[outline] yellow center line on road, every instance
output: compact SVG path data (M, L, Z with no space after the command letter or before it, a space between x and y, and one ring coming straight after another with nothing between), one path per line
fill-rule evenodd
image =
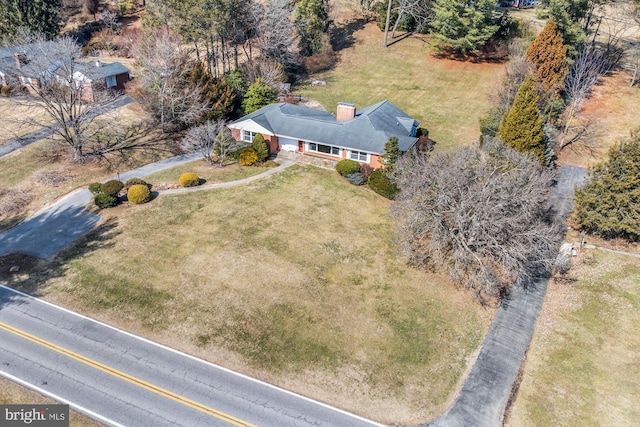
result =
M220 411L214 409L190 399L167 390L108 366L45 340L4 323L0 322L0 329L4 330L15 335L71 358L82 363L152 392L175 401L239 427L256 427L256 426Z

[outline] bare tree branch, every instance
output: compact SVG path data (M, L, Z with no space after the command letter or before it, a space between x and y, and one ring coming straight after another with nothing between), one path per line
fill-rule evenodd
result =
M401 189L400 196L392 206L392 215L396 223L399 239L410 259L419 264L446 269L452 279L465 285L482 302L498 297L508 290L518 277L530 277L538 267L550 269L556 257L552 250L559 236L559 226L553 223L550 206L546 199L553 177L551 171L541 168L536 158L510 149L500 142L489 141L482 149L467 147L455 153L410 157L405 155L398 164L398 183Z

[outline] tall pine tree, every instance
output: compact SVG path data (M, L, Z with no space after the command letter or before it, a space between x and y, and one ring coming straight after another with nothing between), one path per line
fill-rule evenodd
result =
M534 83L532 78L527 78L519 88L511 108L503 118L497 134L506 144L519 151L531 153L537 157L541 162L545 162L546 140L542 118L538 110L538 105L539 97L536 92Z
M0 36L6 36L10 37L16 34L19 28L25 28L33 32L41 33L49 39L56 37L59 33L61 26L60 12L62 4L60 0L0 0Z
M568 71L567 52L567 48L563 41L563 38L558 29L555 22L552 18L529 47L526 53L526 58L534 63L536 67L535 76L545 92L552 93L564 89L564 80Z
M575 220L585 229L608 238L622 237L631 241L640 241L640 130L636 130L632 135L630 140L621 143L610 150L608 160L595 166L589 170L589 174L586 184L576 192L575 202L577 214Z
M492 15L495 9L495 1L489 0L435 0L434 5L434 17L431 25L438 48L458 52L474 51L485 44L500 29Z

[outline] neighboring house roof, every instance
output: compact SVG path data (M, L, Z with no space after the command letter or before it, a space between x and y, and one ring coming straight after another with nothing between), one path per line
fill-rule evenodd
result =
M30 61L41 54L48 49L52 50L56 47L55 42L47 41L44 46L33 44L28 45L4 48L0 48L0 75L19 76L41 78L43 73ZM75 72L79 72L82 76L78 76L78 80L88 79L93 81L130 72L129 68L118 62L110 63L104 63L97 61L101 66L96 66L96 61L89 62L75 62L74 68ZM18 67L16 62L15 53L20 54L25 54L29 62ZM49 65L47 71L50 74L55 74L62 64L62 60Z
M233 122L228 126L232 128L241 129L243 123L251 120L274 135L302 140L346 147L356 150L374 153L383 153L384 145L390 137L394 136L398 137L400 150L407 151L416 141L415 132L418 126L418 122L386 99L385 101L357 110L353 119L338 121L332 113L286 103L271 104Z
M118 62L110 63L103 63L97 60L98 66L96 65L96 61L77 63L76 68L77 71L88 77L92 80L96 80L128 73L130 70L122 64Z

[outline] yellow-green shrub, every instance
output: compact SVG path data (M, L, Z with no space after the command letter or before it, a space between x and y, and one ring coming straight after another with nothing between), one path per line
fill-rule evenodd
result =
M257 162L258 160L258 156L255 150L251 148L245 148L241 153L239 159L239 161L241 165L250 166Z
M179 182L182 187L190 187L199 185L200 180L197 174L189 172L182 174L179 179Z
M130 203L135 204L140 204L145 203L151 200L152 196L151 192L147 186L142 184L134 184L129 188L127 193L127 197Z

